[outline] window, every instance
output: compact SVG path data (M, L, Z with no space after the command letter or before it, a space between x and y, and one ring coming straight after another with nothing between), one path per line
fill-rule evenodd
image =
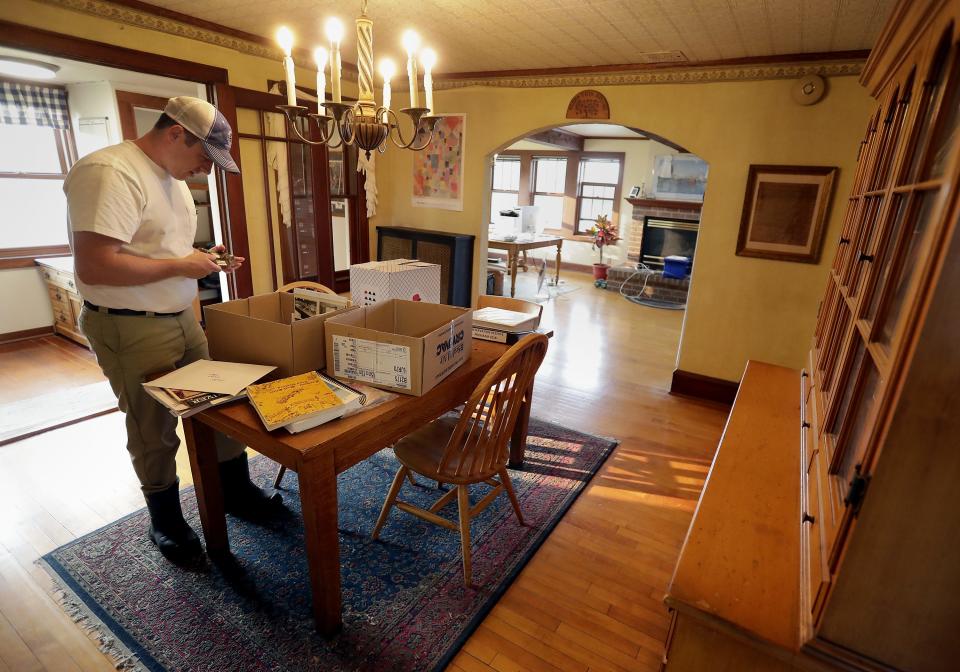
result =
M56 248L50 252L65 253L68 242L67 211L63 185L70 163L66 131L49 127L0 124L0 188L0 204L3 208L5 225L0 236L0 250L6 250L5 257L15 257L25 253L24 248L31 248L27 254L39 255L44 252L35 248Z
M502 233L519 232L521 222L517 218L501 216L499 212L533 204L538 207L536 227L538 234L547 228L554 232L565 231L565 235L585 233L594 223L598 214L607 214L615 224L619 216L618 200L620 193L625 153L616 152L526 150L517 149L507 151L496 156L492 166L491 226Z
M516 219L500 215L501 211L517 208L519 204L519 195L521 162L519 157L499 155L495 158L493 170L493 181L491 207L491 222L499 227L512 228Z
M532 161L534 176L533 204L539 208L537 229L539 233L545 227L558 228L562 227L567 161L566 157L534 157Z
M593 225L599 215L605 215L614 221L616 191L620 180L621 160L613 158L582 158L579 166L577 192L577 219L574 233L585 235Z

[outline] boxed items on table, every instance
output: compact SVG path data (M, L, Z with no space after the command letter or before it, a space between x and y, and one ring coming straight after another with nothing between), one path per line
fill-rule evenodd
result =
M328 319L325 323L327 342L327 373L338 378L350 379L403 394L419 396L429 391L469 358L472 346L471 309L438 304L396 300L391 300L371 306L351 308Z
M539 328L542 311L542 305L514 298L494 296L478 296L478 308L474 311L472 333L475 338L509 344L515 343L519 338Z
M217 360L276 366L278 377L286 377L323 368L326 362L324 321L348 309L330 312L303 319L293 320L295 296L284 292L277 292L205 306L204 312L207 335L211 357Z
M441 267L437 264L405 259L396 259L387 261L375 261L352 265L350 269L350 280L351 294L355 302L362 307L394 299L435 303L441 303Z

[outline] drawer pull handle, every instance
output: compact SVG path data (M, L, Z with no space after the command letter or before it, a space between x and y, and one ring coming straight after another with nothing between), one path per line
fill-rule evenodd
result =
M804 512L802 518L802 523L811 523L811 524L815 523L815 517L810 515L809 513Z

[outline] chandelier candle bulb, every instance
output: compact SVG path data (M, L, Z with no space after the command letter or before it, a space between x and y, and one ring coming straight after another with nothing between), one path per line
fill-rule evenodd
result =
M326 21L325 27L325 31L327 38L330 42L331 78L331 86L333 101L335 103L342 103L341 86L341 66L340 43L343 37L343 25L336 17L332 17Z
M406 50L408 55L407 64L407 69L410 93L410 108L419 108L418 81L418 75L415 55L420 45L420 39L416 32L408 29L403 36L403 45Z
M281 27L277 32L276 38L284 54L283 64L285 73L286 87L287 105L292 106L297 106L296 97L294 63L291 56L294 39L292 32L287 27Z
M325 109L324 105L325 97L325 71L328 59L328 52L324 47L319 47L314 50L314 58L318 69L317 76L317 85L318 113L321 117L325 115Z
M389 111L391 103L391 80L397 70L392 60L388 59L384 59L380 65L380 73L383 78L383 101L382 106L384 109L382 115L382 121L389 124Z
M433 93L432 70L437 60L436 52L432 49L427 48L421 54L421 60L424 70L424 87L427 111L427 115L432 115L434 110L433 101Z

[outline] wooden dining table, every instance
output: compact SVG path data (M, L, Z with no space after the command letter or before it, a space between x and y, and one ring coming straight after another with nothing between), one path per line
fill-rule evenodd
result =
M341 627L341 591L338 530L337 475L463 403L493 364L508 349L504 344L473 339L470 357L443 381L420 397L401 395L370 409L293 435L281 428L268 433L250 403L239 402L205 411L183 420L184 430L207 551L213 558L229 556L229 544L214 437L216 429L298 473L299 486L316 630L323 635L334 635ZM515 468L522 467L533 388L526 393L510 445L510 465Z

